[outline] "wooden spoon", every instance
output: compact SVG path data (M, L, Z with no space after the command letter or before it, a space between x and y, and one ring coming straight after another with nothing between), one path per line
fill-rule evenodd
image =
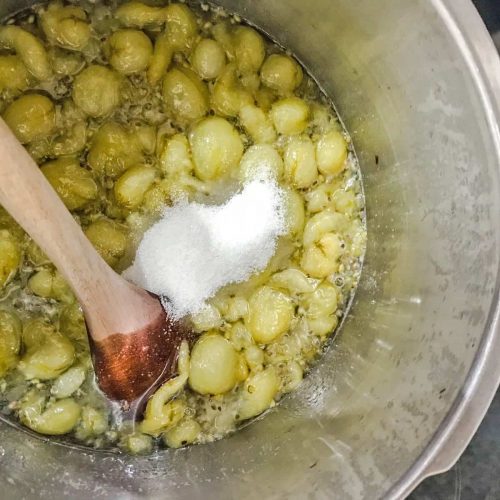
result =
M4 122L0 118L0 203L36 242L56 266L73 290L83 309L88 331L94 367L100 388L109 399L124 402L126 407L137 406L163 381L173 375L179 344L188 334L187 328L167 316L158 297L129 283L109 267L96 251L72 216L33 160Z

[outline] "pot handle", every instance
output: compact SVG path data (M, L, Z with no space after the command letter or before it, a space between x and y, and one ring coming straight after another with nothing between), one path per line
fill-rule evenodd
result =
M402 480L392 488L388 495L391 500L399 500L407 497L424 479L450 470L456 463L472 439L487 412L500 384L500 328L500 305L499 301L491 313L490 322L486 327L488 334L483 341L469 374L468 381L457 396L455 401L447 416L441 424L430 444L413 467L415 471L411 482Z

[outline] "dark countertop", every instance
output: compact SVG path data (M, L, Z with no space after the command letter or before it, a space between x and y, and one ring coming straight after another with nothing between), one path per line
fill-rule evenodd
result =
M500 500L500 391L499 391L478 431L458 463L448 472L425 480L408 499L413 500ZM482 16L500 51L500 0L473 0Z

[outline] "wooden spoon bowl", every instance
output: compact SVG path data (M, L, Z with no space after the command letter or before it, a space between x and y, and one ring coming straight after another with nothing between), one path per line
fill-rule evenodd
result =
M89 329L91 350L94 368L100 389L104 392L109 399L123 402L125 408L134 403L138 404L149 396L160 384L174 373L178 346L185 335L183 326L170 320L162 307L158 298L154 297L160 305L157 318L153 320L142 329L127 333L114 333L100 340L94 340Z
M182 340L189 339L190 333L186 324L171 321L161 305L159 298L154 295L150 294L153 299L157 301L160 306L157 318L143 328L127 334L117 333L112 334L95 342L90 334L90 340L93 364L99 386L109 399L124 402L124 408L130 407L134 403L140 407L159 385L174 374L178 348Z

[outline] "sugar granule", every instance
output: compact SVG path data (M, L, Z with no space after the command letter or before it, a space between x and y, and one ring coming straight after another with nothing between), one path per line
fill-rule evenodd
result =
M149 291L160 296L169 313L177 319L190 313L198 312L206 305L206 301L225 285L244 281L254 273L263 270L275 252L278 237L285 233L284 198L282 191L273 180L255 180L246 184L241 191L221 206L213 206L196 203L180 202L166 209L161 219L146 232L138 248L134 263L124 274L126 278Z

